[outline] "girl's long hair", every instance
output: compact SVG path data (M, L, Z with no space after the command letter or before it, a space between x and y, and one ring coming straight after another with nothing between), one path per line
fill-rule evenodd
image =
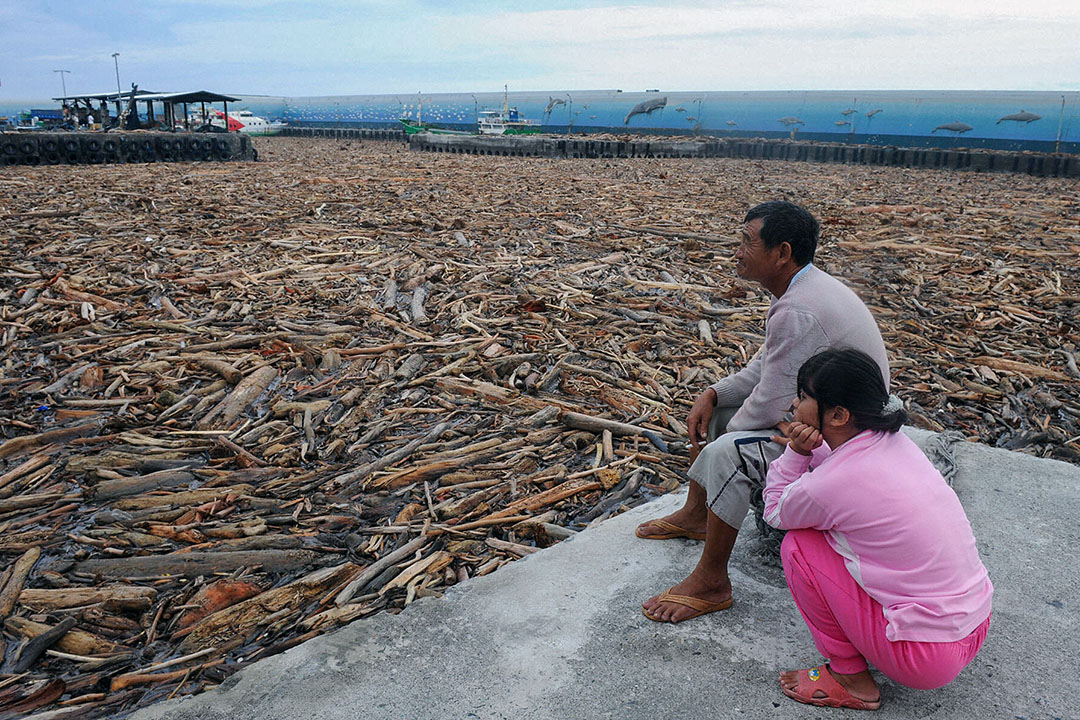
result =
M841 406L848 410L857 429L896 432L908 419L901 403L891 401L880 369L875 361L863 352L853 349L829 349L812 356L801 366L797 378L798 391L818 402L819 424L827 410Z

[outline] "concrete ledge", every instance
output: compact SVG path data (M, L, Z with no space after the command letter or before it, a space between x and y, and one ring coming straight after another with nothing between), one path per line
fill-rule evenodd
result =
M205 695L146 708L131 717L138 719L302 718L605 718L646 719L705 716L788 719L850 716L848 712L804 707L784 697L777 687L777 671L821 662L786 588L780 568L761 559L751 520L743 530L731 564L736 603L732 610L674 626L652 623L641 615L640 601L685 577L698 559L701 544L688 541L644 541L632 536L636 523L671 511L683 498L668 495L489 575L454 587L442 600L421 600L397 616L379 614L249 667ZM950 686L934 691L914 691L883 680L881 718L1076 718L1074 671L1080 625L1080 561L1076 556L1080 468L978 445L960 444L955 487L967 510L996 589L994 617L988 641L978 658ZM925 447L934 435L914 430L911 434Z

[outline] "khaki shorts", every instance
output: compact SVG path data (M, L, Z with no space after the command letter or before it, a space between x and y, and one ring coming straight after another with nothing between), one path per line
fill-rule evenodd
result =
M707 443L689 470L687 475L705 489L707 508L726 524L737 529L741 527L750 506L753 502L759 515L762 508L761 494L769 464L783 453L784 446L771 440L771 436L781 434L776 427L757 430L724 432L728 423L739 407L716 407L710 424Z

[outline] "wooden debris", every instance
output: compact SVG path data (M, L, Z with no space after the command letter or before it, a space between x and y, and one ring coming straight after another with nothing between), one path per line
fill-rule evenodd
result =
M683 483L690 453L683 422L697 394L715 379L745 366L760 346L769 297L733 273L734 234L748 205L775 195L796 197L820 217L824 231L815 262L853 286L879 320L892 364L892 382L916 425L1031 454L1080 463L1080 279L1072 270L1080 251L1080 209L1073 180L897 168L739 160L578 160L571 166L541 159L411 153L393 144L257 138L262 163L233 166L225 176L205 165L0 167L6 192L0 256L0 466L0 605L11 658L20 643L53 631L57 641L37 656L11 701L31 710L62 710L86 718L127 714L141 705L217 683L243 665L350 621L406 605L562 539Z

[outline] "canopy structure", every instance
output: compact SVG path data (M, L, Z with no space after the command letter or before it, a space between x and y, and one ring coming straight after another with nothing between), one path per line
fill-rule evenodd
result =
M99 101L107 114L107 102L115 102L117 117L121 114L121 104L133 100L146 103L146 114L150 126L155 124L154 102L161 102L163 107L163 123L171 129L177 122L176 105L184 105L182 119L185 127L189 126L187 107L188 103L199 103L201 107L201 117L204 124L209 122L206 105L220 102L224 105L223 116L228 116L227 102L237 102L238 98L203 90L180 92L155 92L139 90L125 92L81 93L52 98L66 105L70 100L77 108L80 101L85 103L89 110L92 101Z

